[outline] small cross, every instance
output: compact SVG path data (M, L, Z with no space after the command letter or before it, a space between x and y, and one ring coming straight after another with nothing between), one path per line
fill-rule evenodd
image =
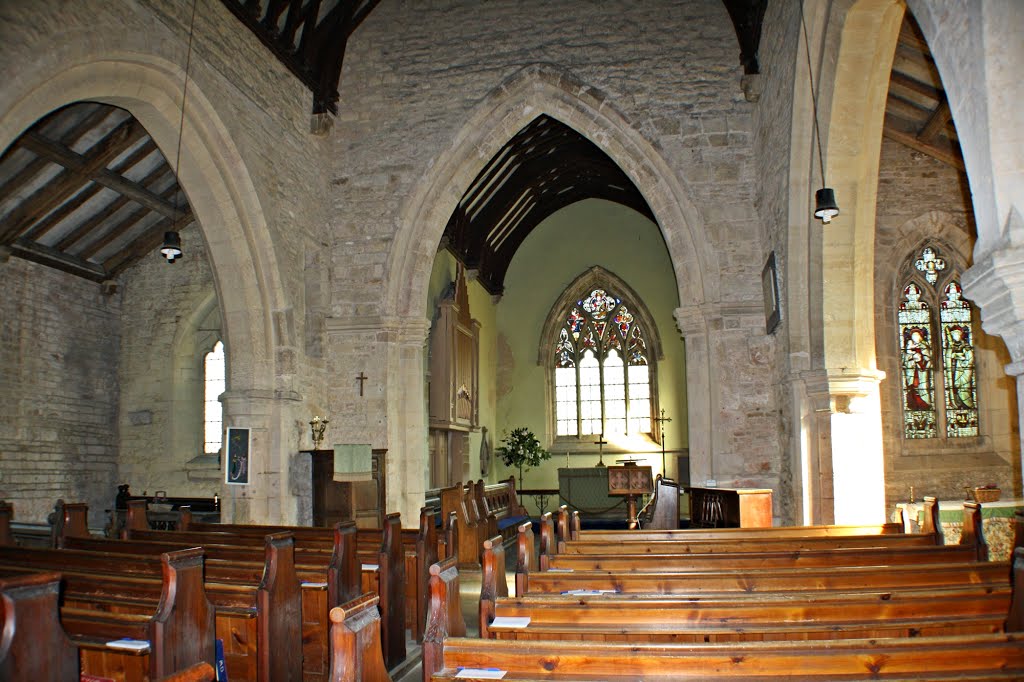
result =
M938 278L938 273L942 271L946 268L946 263L944 259L938 256L937 252L930 246L923 249L921 257L915 261L915 268L924 274L926 279L929 283L934 285Z
M359 390L359 395L362 397L364 394L364 382L368 378L362 370L356 378L360 385Z
M603 445L608 443L603 439L603 433L601 433L598 440L594 442L599 446L599 462L595 467L604 467L605 465L603 462Z

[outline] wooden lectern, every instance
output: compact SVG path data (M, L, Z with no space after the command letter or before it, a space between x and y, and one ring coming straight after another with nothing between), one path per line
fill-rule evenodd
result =
M625 496L627 503L627 515L630 529L637 528L637 506L636 501L638 496L651 493L653 489L652 466L639 466L632 462L628 462L621 466L608 466L608 494L612 496Z

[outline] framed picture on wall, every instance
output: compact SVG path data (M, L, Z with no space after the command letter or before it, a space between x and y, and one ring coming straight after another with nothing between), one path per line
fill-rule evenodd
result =
M251 442L250 429L244 428L227 427L226 434L225 483L230 484L236 484L241 485L248 484L250 479L250 458Z
M766 333L771 335L779 323L781 318L775 254L772 250L762 271L762 286L766 324Z

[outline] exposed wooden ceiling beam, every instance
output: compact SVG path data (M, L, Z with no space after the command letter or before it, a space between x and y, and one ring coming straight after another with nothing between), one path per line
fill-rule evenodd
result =
M952 116L948 102L943 100L932 114L924 127L917 136L922 142L929 143L942 131L946 128L947 124L952 120Z
M106 168L101 168L87 174L89 179L127 196L141 204L168 217L177 218L183 215L183 211L145 189L138 184ZM59 144L31 131L25 134L24 144L38 154L44 155L68 169L85 174L87 166L85 157Z
M25 132L20 141L21 146L64 166L66 170L19 205L7 218L8 226L0 235L0 243L6 242L23 233L34 223L79 191L91 180L97 179L105 166L136 142L146 131L133 117L129 117L89 150L87 154L82 155L59 143L51 140L34 131Z
M893 70L890 81L891 83L905 88L934 100L937 102L944 99L944 92L930 85L923 83L907 74Z
M894 124L888 123L883 128L884 136L949 165L961 171L965 171L962 158L954 153L923 142L914 134L900 130Z
M23 236L30 240L38 240L100 192L104 187L96 183L91 184L30 228ZM129 170L156 149L156 145L152 140L148 140L122 162L112 169L116 172L123 173ZM55 247L61 250L66 248L63 241ZM114 200L114 204L126 199L120 197ZM83 224L89 224L91 220L85 220ZM167 166L163 163L162 168L166 170ZM76 228L76 233L82 228Z
M13 255L75 275L99 282L109 279L108 275L105 269L98 265L61 252L41 244L23 239L17 239L10 246Z

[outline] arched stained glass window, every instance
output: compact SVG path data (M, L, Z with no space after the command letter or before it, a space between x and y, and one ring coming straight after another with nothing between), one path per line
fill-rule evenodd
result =
M552 358L555 376L555 419L557 436L576 436L621 433L651 433L651 387L645 331L624 302L604 288L595 287L573 305L565 316L554 347Z
M972 305L962 298L963 293L955 272L934 246L924 246L913 267L924 277L924 281L909 281L904 285L898 311L901 356L904 436L909 439L970 437L979 435L975 358L972 327ZM932 313L938 308L938 320Z
M962 290L958 282L952 281L944 288L944 299L940 305L940 321L942 332L943 367L945 387L946 431L948 437L978 436L978 416L973 336L971 328L971 304L961 298Z
M223 412L220 397L226 388L226 377L224 344L218 341L212 350L204 356L204 453L215 454L219 452L222 446L223 430Z

